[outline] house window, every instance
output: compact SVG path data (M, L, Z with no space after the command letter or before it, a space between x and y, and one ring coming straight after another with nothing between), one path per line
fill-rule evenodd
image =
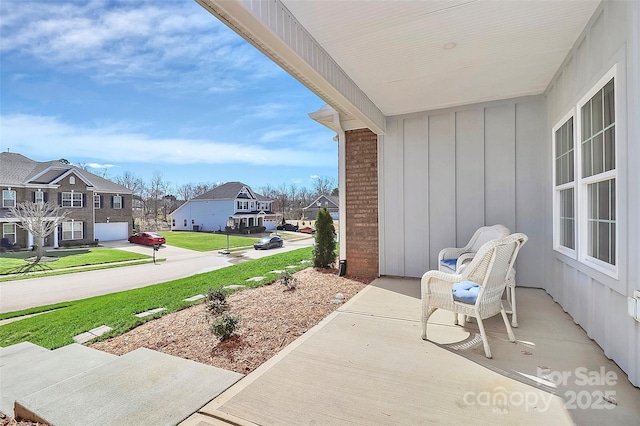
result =
M122 197L118 195L114 195L116 196L113 196L113 208L116 209L122 209Z
M3 190L2 193L2 207L4 208L15 207L16 205L16 191L12 190Z
M237 201L237 210L248 210L248 208L249 204L248 201Z
M4 223L2 227L2 237L3 239L7 239L10 244L15 244L16 240L16 225L12 223Z
M94 194L94 208L96 209L100 209L101 207L101 198L99 194Z
M74 176L70 176L69 181L70 184L73 185L75 184L75 178Z
M576 224L575 217L575 160L574 137L574 119L572 115L556 127L553 135L555 167L554 173L555 177L554 232L554 247L558 250L575 257L575 228Z
M184 219L183 224L184 227L187 227L188 223L187 219Z
M62 207L79 207L79 208L83 207L83 194L75 192L64 192L60 195L62 195Z
M36 203L43 204L44 202L44 192L40 191L36 191L35 193L34 191L34 202Z
M62 240L74 240L83 239L83 221L73 221L69 222L62 222Z
M581 254L580 259L594 268L614 276L617 272L617 217L616 208L617 192L616 143L615 88L615 66L578 105L580 122L579 131L580 182L578 198L582 200L580 216L581 224L579 237Z

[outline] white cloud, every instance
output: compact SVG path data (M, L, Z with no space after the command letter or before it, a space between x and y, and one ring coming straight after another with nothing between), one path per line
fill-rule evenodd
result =
M200 139L172 138L155 138L142 133L127 132L123 125L96 128L76 127L61 121L54 117L25 115L0 116L0 126L2 130L2 150L10 148L12 152L22 153L28 156L36 151L40 158L57 158L73 156L77 158L95 159L110 164L129 162L135 162L165 164L218 164L235 163L251 165L322 166L330 167L336 165L335 153L330 152L306 151L297 147L288 147L275 149L262 146Z
M292 129L288 129L276 130L268 131L259 138L259 142L267 142L282 141L282 139L286 139L290 136L296 135L301 133L302 131L299 129L290 128Z
M320 178L320 176L316 175L311 175L309 179L311 180L315 180Z
M78 72L91 74L95 80L106 82L135 82L136 88L156 90L158 85L176 90L217 93L234 89L281 72L278 67L251 46L241 40L220 22L192 0L177 1L133 2L113 2L91 1L87 2L9 1L0 3L2 38L1 51L3 55L14 54L33 58L66 73ZM238 73L241 69L253 69L252 74Z
M91 162L93 163L86 163L85 165L90 168L95 169L109 169L117 166L113 165L114 164L103 164L95 163Z

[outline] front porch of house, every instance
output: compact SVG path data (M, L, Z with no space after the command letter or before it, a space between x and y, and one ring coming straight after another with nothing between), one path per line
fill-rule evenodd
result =
M499 315L485 322L494 359L485 358L476 324L472 323L465 327L454 326L450 312L437 311L428 322L431 341L421 341L419 279L380 278L268 362L239 382L185 421L182 426L221 424L220 420L240 425L265 424L456 424L553 425L570 424L591 425L604 424L633 425L640 416L640 390L631 385L626 376L544 290L528 288L518 290L519 328L514 329L517 343L509 343Z

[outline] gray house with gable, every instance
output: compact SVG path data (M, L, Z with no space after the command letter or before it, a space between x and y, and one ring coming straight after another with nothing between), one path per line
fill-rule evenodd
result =
M228 226L235 229L257 227L263 226L268 230L274 230L281 216L273 212L273 200L256 193L246 184L239 182L227 182L186 202L170 214L172 231L218 231L223 230Z

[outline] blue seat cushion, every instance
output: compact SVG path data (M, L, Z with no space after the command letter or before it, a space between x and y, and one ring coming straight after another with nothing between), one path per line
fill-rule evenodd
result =
M468 281L463 281L453 285L452 288L453 296L454 300L464 303L471 304L475 304L480 290L480 286L476 283Z
M443 259L439 262L443 265L449 268L454 271L456 270L457 258L452 258L454 259Z

